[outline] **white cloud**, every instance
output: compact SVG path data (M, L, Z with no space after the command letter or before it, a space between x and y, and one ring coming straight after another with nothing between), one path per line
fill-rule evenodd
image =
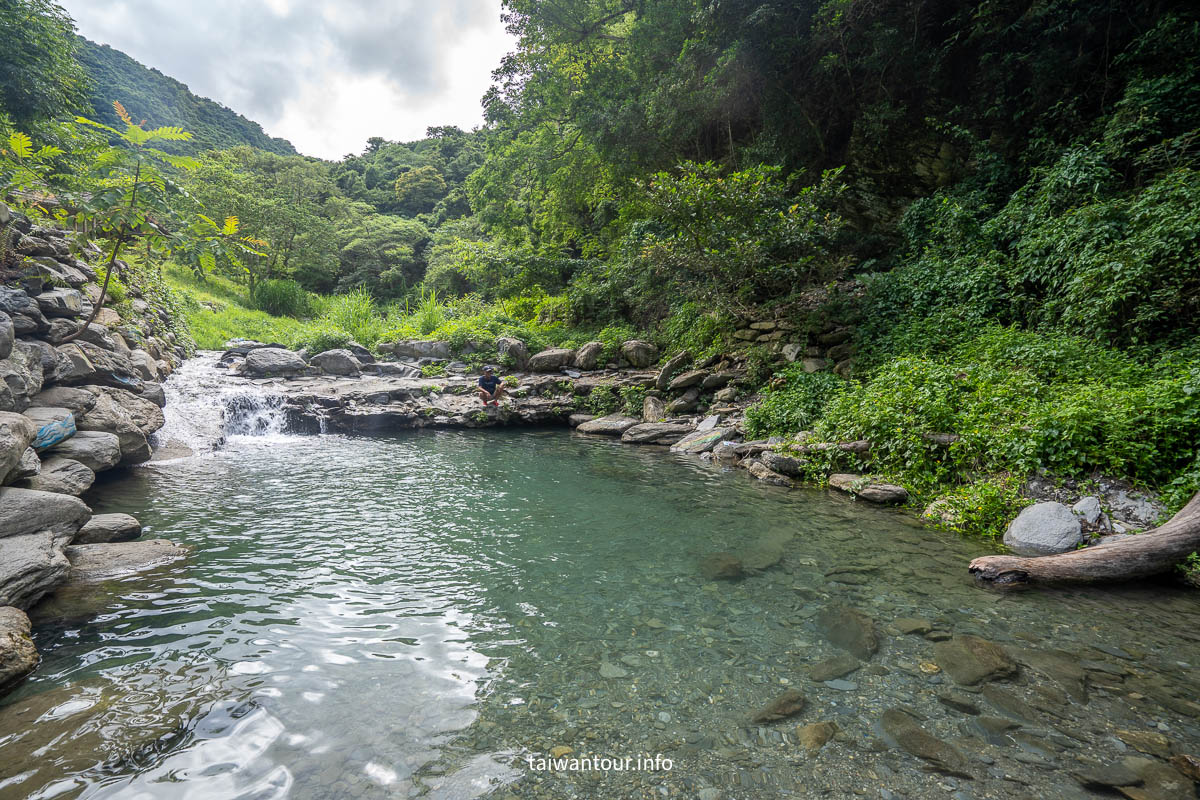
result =
M188 85L197 94L211 98L262 124L269 134L287 138L303 153L334 159L363 149L368 136L405 140L421 138L429 125L456 125L470 129L483 121L479 100L490 84L490 74L513 44L501 21L499 0L440 0L434 3L409 0L161 0L60 0L86 38L110 45Z

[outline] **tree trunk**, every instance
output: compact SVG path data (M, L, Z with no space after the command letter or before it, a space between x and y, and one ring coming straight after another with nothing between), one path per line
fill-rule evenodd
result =
M979 585L1005 590L1035 585L1074 584L1133 580L1167 572L1185 560L1190 553L1200 550L1200 493L1197 493L1185 507L1168 522L1153 532L1124 539L1109 545L1087 548L1057 555L1029 558L1010 556L988 556L975 559L969 564L969 571Z

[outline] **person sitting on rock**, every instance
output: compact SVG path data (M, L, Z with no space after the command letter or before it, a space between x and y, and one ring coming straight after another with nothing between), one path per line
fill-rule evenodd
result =
M493 367L485 366L482 374L478 380L478 394L485 405L490 405L499 406L499 400L505 396L505 388L501 379L495 375Z

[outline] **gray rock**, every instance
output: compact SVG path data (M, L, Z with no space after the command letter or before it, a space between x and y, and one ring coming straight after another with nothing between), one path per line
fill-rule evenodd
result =
M1081 518L1087 525L1094 525L1098 522L1102 512L1100 501L1097 497L1091 496L1087 496L1078 501L1072 508L1072 511Z
M584 370L593 370L597 368L600 356L604 348L604 342L592 341L586 343L579 348L575 355L573 364L577 369Z
M348 349L333 349L316 354L309 359L309 363L319 367L326 373L343 376L355 376L361 374L362 364Z
M788 363L794 363L805 350L804 345L797 343L787 343L782 346L781 353Z
M813 373L827 370L829 366L829 362L823 358L818 358L808 357L801 360L802 367L806 373Z
M0 537L0 604L27 609L65 580L70 567L63 551L70 537L59 536L48 530ZM55 495L51 493L36 492L59 497L71 497L68 495ZM10 488L1 491L18 491Z
M39 307L37 302L21 289L0 286L0 310L9 315L14 327L14 331L17 336L33 334L48 328L48 322Z
M881 504L898 504L906 502L908 498L908 493L903 487L883 482L864 480L862 475L844 473L829 475L828 483L832 487L847 492L868 501Z
M290 377L302 374L307 370L307 363L296 353L285 348L256 348L248 353L241 367L241 373L253 377Z
M26 416L12 412L0 411L0 484L3 484L10 474L15 470L36 437L37 430L33 422Z
M798 690L792 689L784 692L773 700L751 715L751 722L757 724L780 720L800 713L804 708L806 701L804 695Z
M70 564L68 583L81 583L114 578L163 565L187 555L188 549L164 538L151 540L67 546L65 552Z
M78 420L79 430L108 432L117 435L120 445L123 465L141 463L150 459L151 450L146 437L163 426L164 420L161 409L153 403L131 393L109 387L89 387L96 397L95 406Z
M823 682L835 680L860 669L864 665L857 658L847 652L816 663L809 667L808 674L809 678L816 682Z
M966 771L967 759L956 747L937 738L925 731L912 716L900 709L888 709L882 716L880 725L887 742L929 763L935 770L970 777Z
M79 291L72 289L55 289L39 294L35 299L42 313L47 317L77 317L83 313L83 298Z
M66 408L46 407L39 406L26 409L24 415L31 423L35 430L35 436L30 445L39 452L68 439L76 433L77 427L77 421L73 412Z
M158 381L159 379L156 362L152 355L139 347L131 350L128 354L127 358L144 381Z
M653 344L640 340L631 340L623 343L620 350L620 355L635 368L646 368L653 364L658 358L658 350Z
M719 424L721 420L721 415L717 414L706 416L697 426L697 431L706 431L715 429Z
M118 465L122 457L119 438L116 434L105 431L78 431L74 436L49 448L46 454L75 460L95 472L100 472Z
M721 402L731 402L735 400L737 396L737 389L734 387L727 387L717 391L714 395L714 400Z
M40 392L32 398L31 407L56 407L69 409L78 417L83 415L94 407L96 402L96 395L84 388L58 386L54 386Z
M694 426L690 424L668 423L639 423L629 428L622 435L622 442L634 444L674 444L694 430Z
M421 373L419 368L405 364L386 362L363 363L361 369L363 373L373 375L395 377L421 377Z
M166 404L166 400L165 393L161 384L148 382L144 384L140 397L155 404L160 408L164 408Z
M592 419L581 424L576 428L579 432L593 434L613 436L619 436L638 424L638 419L620 414L612 414L602 417Z
M136 369L127 357L117 352L111 352L85 341L75 341L68 344L59 346L57 350L65 359L64 365L56 374L55 378L57 382L67 385L91 384L111 386L136 392L141 390L142 380Z
M692 370L678 375L669 383L668 390L672 392L680 391L701 384L709 375L708 370Z
M501 337L496 340L499 359L504 360L506 356L510 357L517 371L526 371L529 367L529 353L525 344L518 339L510 337Z
M774 471L761 461L756 459L744 462L747 470L750 474L758 480L773 485L790 488L795 485L792 479Z
M0 411L23 411L30 405L32 397L42 390L44 373L41 359L40 348L22 341L16 341L9 357L0 361Z
M6 481L10 483L24 479L33 477L39 474L41 469L41 462L39 457L32 447L26 449L17 464L8 474Z
M702 391L711 391L719 389L725 386L737 376L732 372L724 371L711 374L704 378L701 384Z
M569 415L568 420L569 427L576 428L580 425L597 418L592 414L576 412Z
M745 576L744 566L739 558L735 554L724 552L710 554L702 559L699 566L702 575L708 580L736 580Z
M660 371L656 381L656 388L660 391L666 391L677 372L692 361L693 357L690 351L685 349L679 352L666 362Z
M645 397L643 401L642 418L643 422L657 422L663 420L666 416L666 404L661 398L651 395Z
M138 520L127 514L116 513L97 515L93 516L79 531L70 544L75 545L106 543L128 541L136 539L141 535L142 529Z
M763 463L770 469L781 474L796 477L803 475L803 462L797 458L769 450L764 452L759 456Z
M375 363L376 359L369 349L357 342L351 341L345 347L358 361L362 365Z
M710 451L721 442L733 437L736 432L734 428L713 428L709 429L699 429L686 435L671 446L671 451L692 454L697 454Z
M861 611L840 605L830 605L822 609L816 616L814 621L817 628L831 644L844 650L863 661L869 661L878 648L878 639L873 620Z
M89 488L95 480L95 472L77 461L57 456L51 456L41 460L40 473L21 482L20 487L34 490L78 496Z
M30 621L24 612L11 606L0 607L0 696L9 691L36 667L39 657L31 637L31 626Z
M1002 540L1012 552L1022 556L1039 556L1061 553L1076 549L1083 539L1079 518L1063 504L1051 501L1047 501L1030 506L1022 510L1009 526Z
M693 386L685 390L683 394L668 403L666 407L666 411L669 416L683 414L696 408L700 394L699 387Z
M426 358L449 359L452 354L451 348L448 342L436 340L410 340L392 343L389 350L398 357L415 359Z
M934 660L958 685L973 686L983 682L1012 676L1017 673L1018 666L998 645L976 636L961 635L934 644Z
M0 360L7 359L11 354L16 335L13 323L11 318L5 311L0 311Z
M538 353L532 356L529 361L529 369L535 372L553 372L570 365L575 358L575 351L564 348L551 348Z

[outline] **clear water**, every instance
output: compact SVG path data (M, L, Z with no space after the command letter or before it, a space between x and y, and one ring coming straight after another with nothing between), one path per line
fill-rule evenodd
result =
M1180 750L1197 750L1200 725L1162 698L1194 696L1200 653L1200 610L1194 596L1164 586L998 596L971 587L964 566L986 546L924 528L905 516L818 492L782 491L686 457L555 431L416 432L382 438L235 436L214 453L143 468L99 486L88 499L98 511L133 512L152 536L172 538L195 548L185 563L53 599L34 620L43 665L0 709L0 797L268 798L544 796L549 797L799 797L891 792L907 797L1004 797L1019 789L1039 797L1086 797L1066 773L1081 756L1109 761L1133 753L1113 733L1123 728L1163 732ZM931 643L917 636L887 636L871 667L849 676L853 689L810 682L806 666L836 653L813 628L813 615L832 602L857 606L886 629L896 617L925 617L942 629L983 635L1016 648L1055 650L1112 667L1090 674L1090 699L1025 726L1043 741L1071 740L1032 759L1021 742L976 741L964 719L935 700L949 681L916 668L931 659ZM972 755L972 780L929 773L917 759L879 744L878 713L897 704L922 711L928 729ZM609 758L660 753L673 759L671 772L534 773L524 758L558 746ZM782 556L780 563L740 582L704 581L698 566L708 553L766 551ZM804 690L809 706L796 720L763 727L747 724L749 713L791 685ZM836 719L842 735L814 756L796 745L795 724ZM1015 685L1032 703L1044 681L1028 672Z

